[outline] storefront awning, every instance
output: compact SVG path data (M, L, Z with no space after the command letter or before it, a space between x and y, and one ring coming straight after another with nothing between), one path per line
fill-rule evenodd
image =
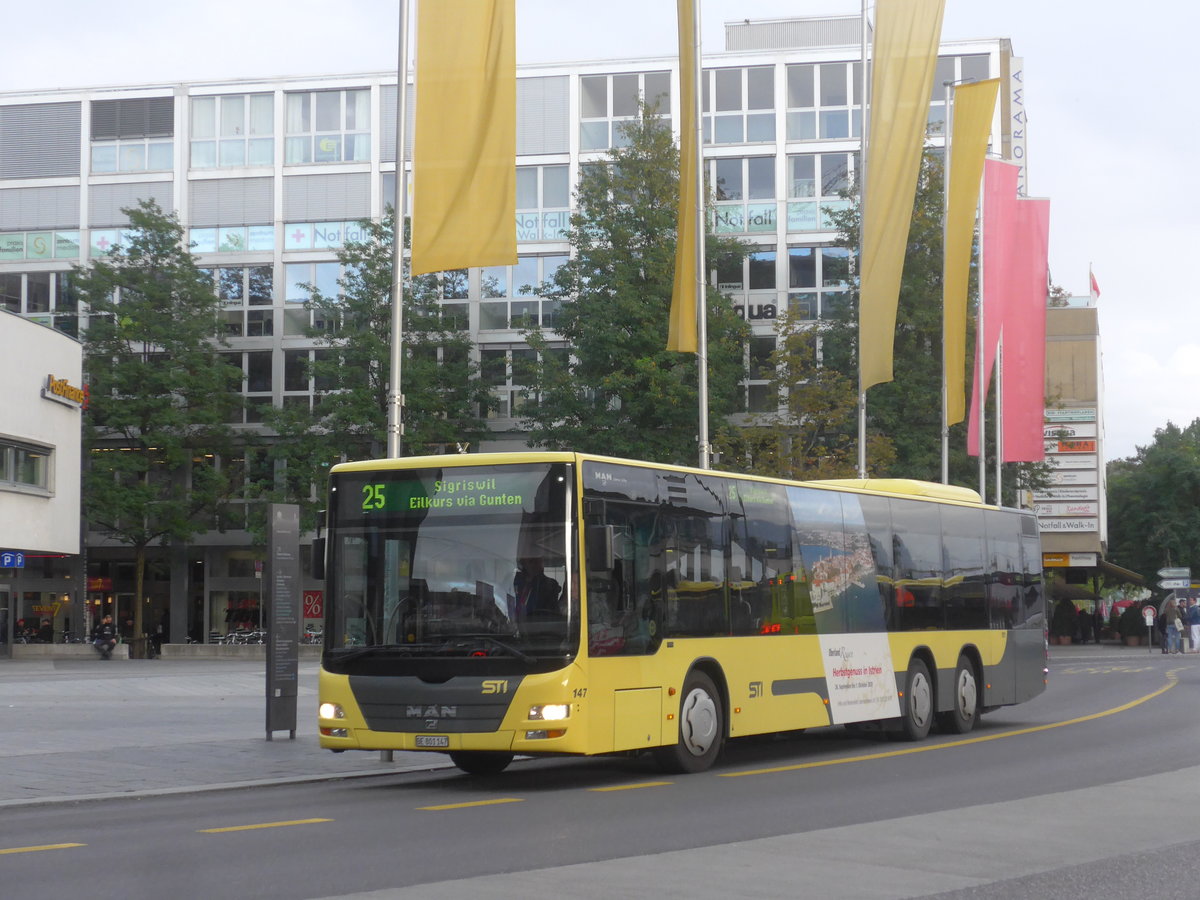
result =
M1137 573L1102 559L1099 562L1100 572L1108 579L1122 583L1140 586L1144 586L1144 577Z

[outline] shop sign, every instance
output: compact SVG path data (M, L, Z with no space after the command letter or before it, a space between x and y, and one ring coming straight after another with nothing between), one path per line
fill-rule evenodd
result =
M1088 454L1052 456L1045 459L1049 464L1058 469L1068 468L1077 469L1097 469L1098 463L1096 453L1086 453Z
M1056 486L1069 485L1096 485L1098 481L1098 474L1096 470L1086 471L1064 471L1060 470L1050 473L1049 483Z
M1098 518L1053 518L1049 519L1039 518L1038 525L1041 532L1098 532Z
M98 591L111 591L113 588L113 579L110 577L91 577L87 579L87 590L95 592Z
M72 385L65 379L58 379L52 374L48 374L41 392L42 397L75 408L87 408L88 392L87 386L79 387Z
M1097 426L1093 424L1045 424L1043 432L1045 440L1068 440L1082 438L1097 438Z
M1043 567L1047 568L1066 567L1096 567L1098 556L1095 552L1075 552L1073 553L1043 553Z
M1099 504L1095 502L1040 502L1035 505L1035 513L1039 516L1077 516L1082 515L1097 516L1099 512Z
M1072 440L1045 440L1044 445L1045 453L1097 453L1097 441L1093 439L1074 439Z
M309 590L303 592L302 596L303 610L303 618L324 618L323 605L323 591L319 590Z
M1068 486L1066 487L1052 487L1034 492L1034 499L1040 501L1054 500L1065 501L1099 501L1098 486Z
M1063 409L1045 409L1044 420L1049 423L1068 422L1097 422L1097 413L1096 408L1065 408Z

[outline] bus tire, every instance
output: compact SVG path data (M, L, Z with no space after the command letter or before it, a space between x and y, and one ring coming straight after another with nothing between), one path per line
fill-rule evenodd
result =
M659 767L668 772L681 773L698 773L711 767L720 753L725 735L724 711L721 696L711 678L702 671L693 670L685 680L681 696L678 720L679 739L676 744L656 749L654 754Z
M906 677L904 701L901 718L903 737L910 741L921 741L927 737L934 719L934 693L929 671L925 663L920 658L914 658L910 663Z
M471 775L484 776L500 774L514 760L514 754L500 751L452 751L449 755L454 764L463 771Z
M973 729L978 720L979 712L979 698L978 683L975 669L970 660L964 655L960 655L957 662L951 697L953 708L949 711L938 713L937 719L940 730L947 733L966 734Z

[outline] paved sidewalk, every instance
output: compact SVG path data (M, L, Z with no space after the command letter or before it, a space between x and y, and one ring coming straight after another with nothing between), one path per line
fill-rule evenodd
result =
M317 663L301 662L295 741L282 731L266 741L264 661L222 660L142 660L50 659L35 661L0 660L0 807L95 797L176 792L373 775L448 767L449 759L442 755L397 752L393 762L383 762L378 753L356 752L336 754L319 749L315 729ZM1090 659L1129 659L1160 655L1157 648L1089 644L1051 647L1051 664Z
M102 660L97 659L0 660L0 807L108 796L123 796L374 775L450 766L448 758L439 754L395 753L393 762L385 762L374 752L333 753L319 748L315 728L317 664L301 662L297 704L297 735L292 741L285 730L266 740L265 662L261 661L217 660Z

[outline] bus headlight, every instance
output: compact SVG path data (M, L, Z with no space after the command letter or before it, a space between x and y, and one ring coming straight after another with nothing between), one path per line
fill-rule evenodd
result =
M338 704L326 702L319 705L318 714L319 718L324 719L341 719L346 717L343 708Z
M547 704L545 705L535 705L530 708L528 718L529 720L552 721L558 721L563 720L569 717L570 708L568 704Z

